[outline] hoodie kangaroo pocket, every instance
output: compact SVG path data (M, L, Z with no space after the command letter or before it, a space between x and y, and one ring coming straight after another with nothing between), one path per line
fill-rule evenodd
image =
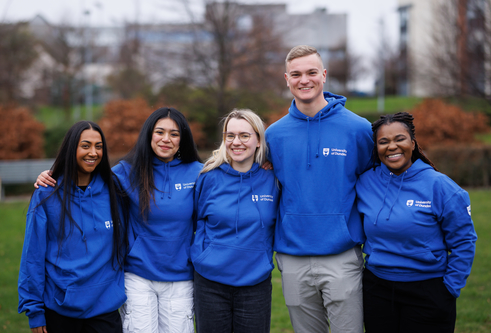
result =
M251 286L263 281L268 277L274 267L272 263L272 259L267 255L267 251L258 249L252 249L223 245L212 242L196 259L193 263L196 270L199 274L210 280L221 283L236 286Z
M55 300L58 305L74 313L79 313L82 317L86 315L93 316L92 312L98 304L104 304L104 309L117 309L125 302L126 296L123 290L118 285L116 281L112 280L103 283L87 286L78 286L80 287L69 286L64 293L61 291L55 295Z
M323 255L333 253L339 253L351 248L355 245L349 233L344 215L340 214L309 215L293 214L285 214L280 226L280 235L284 240L289 248L294 252L299 251L304 255Z

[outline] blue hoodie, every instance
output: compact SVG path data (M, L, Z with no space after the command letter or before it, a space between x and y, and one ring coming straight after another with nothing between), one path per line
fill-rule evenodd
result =
M398 176L392 174L384 164L368 171L360 177L356 187L358 198L358 208L364 217L364 228L367 238L364 248L366 255L366 268L382 279L407 282L442 277L447 288L454 297L458 297L470 273L475 251L476 235L471 217L470 199L467 193L445 175L436 171L429 165L418 159L404 172Z
M60 253L58 246L58 235L60 215L62 202L55 193L40 205L40 203L54 191L53 187L41 187L35 191L32 197L26 219L26 231L18 281L19 303L19 313L25 311L31 328L45 326L44 306L64 316L75 318L89 318L116 310L126 301L123 270L114 262L112 253L113 233L108 189L99 174L95 174L84 192L74 185L72 192L71 209L72 217L78 226L71 229L69 219L65 218L65 230L68 237L62 241ZM63 189L59 188L59 195L63 198ZM63 181L58 179L58 185Z
M139 202L138 189L132 188L130 177L131 165L123 161L113 167L113 171L120 181L125 191L129 194L130 204L130 219L128 231L129 249L125 264L125 271L133 273L148 280L159 281L184 281L193 279L193 268L190 260L189 253L193 235L193 198L195 181L203 166L200 162L183 163L178 158L166 163L153 156L153 169L154 183L157 190L154 193L155 201L150 199L150 209L146 221L143 221L139 208Z
M197 227L195 239L191 251L191 256L196 271L207 279L224 284L234 286L250 286L255 285L265 280L269 277L274 266L272 262L273 250L273 237L279 197L279 190L272 171L267 171L261 168L255 162L248 173L242 173L233 169L229 164L225 163L219 167L201 175L198 179L196 187L195 202L197 217Z
M273 124L266 130L266 139L270 149L270 160L273 165L275 174L281 184L281 196L278 221L276 228L274 250L278 252L297 256L338 254L364 242L361 218L355 206L355 186L357 178L371 165L371 154L373 147L371 126L368 121L347 110L344 105L347 98L325 92L324 97L329 103L312 118L298 111L294 99L289 110L289 114Z

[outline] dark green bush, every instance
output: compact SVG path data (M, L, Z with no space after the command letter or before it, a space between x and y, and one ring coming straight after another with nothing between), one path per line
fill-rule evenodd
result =
M448 176L461 186L470 187L489 187L491 184L491 146L487 145L469 145L467 146L449 146L433 147L425 151L426 154L440 171Z

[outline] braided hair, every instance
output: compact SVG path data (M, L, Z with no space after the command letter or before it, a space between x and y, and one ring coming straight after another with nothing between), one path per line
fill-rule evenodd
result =
M372 123L372 127L374 146L373 153L374 161L378 166L381 162L378 156L377 145L377 136L379 128L383 125L388 125L395 122L398 122L404 125L410 135L411 140L415 142L415 147L412 153L411 161L414 163L417 159L420 159L434 168L434 170L438 171L434 164L426 156L423 152L417 141L415 137L415 127L413 123L414 117L410 114L406 112L399 112L394 114L382 115L379 119Z

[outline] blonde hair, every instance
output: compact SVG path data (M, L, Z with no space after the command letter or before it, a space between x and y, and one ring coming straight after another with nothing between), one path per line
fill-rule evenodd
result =
M323 64L321 56L315 47L310 46L306 45L299 45L294 47L293 47L287 55L286 59L285 60L285 65L286 67L288 63L297 58L308 56L313 54L317 55L323 67Z
M249 109L234 109L222 120L223 124L223 132L225 132L230 119L242 119L247 121L251 125L257 136L260 145L255 152L254 161L260 165L261 165L266 161L267 153L267 146L265 140L265 134L264 124L260 117L251 110ZM212 155L205 163L201 173L205 173L214 169L217 168L224 163L232 164L232 160L226 150L226 144L223 138L219 149L213 151Z

